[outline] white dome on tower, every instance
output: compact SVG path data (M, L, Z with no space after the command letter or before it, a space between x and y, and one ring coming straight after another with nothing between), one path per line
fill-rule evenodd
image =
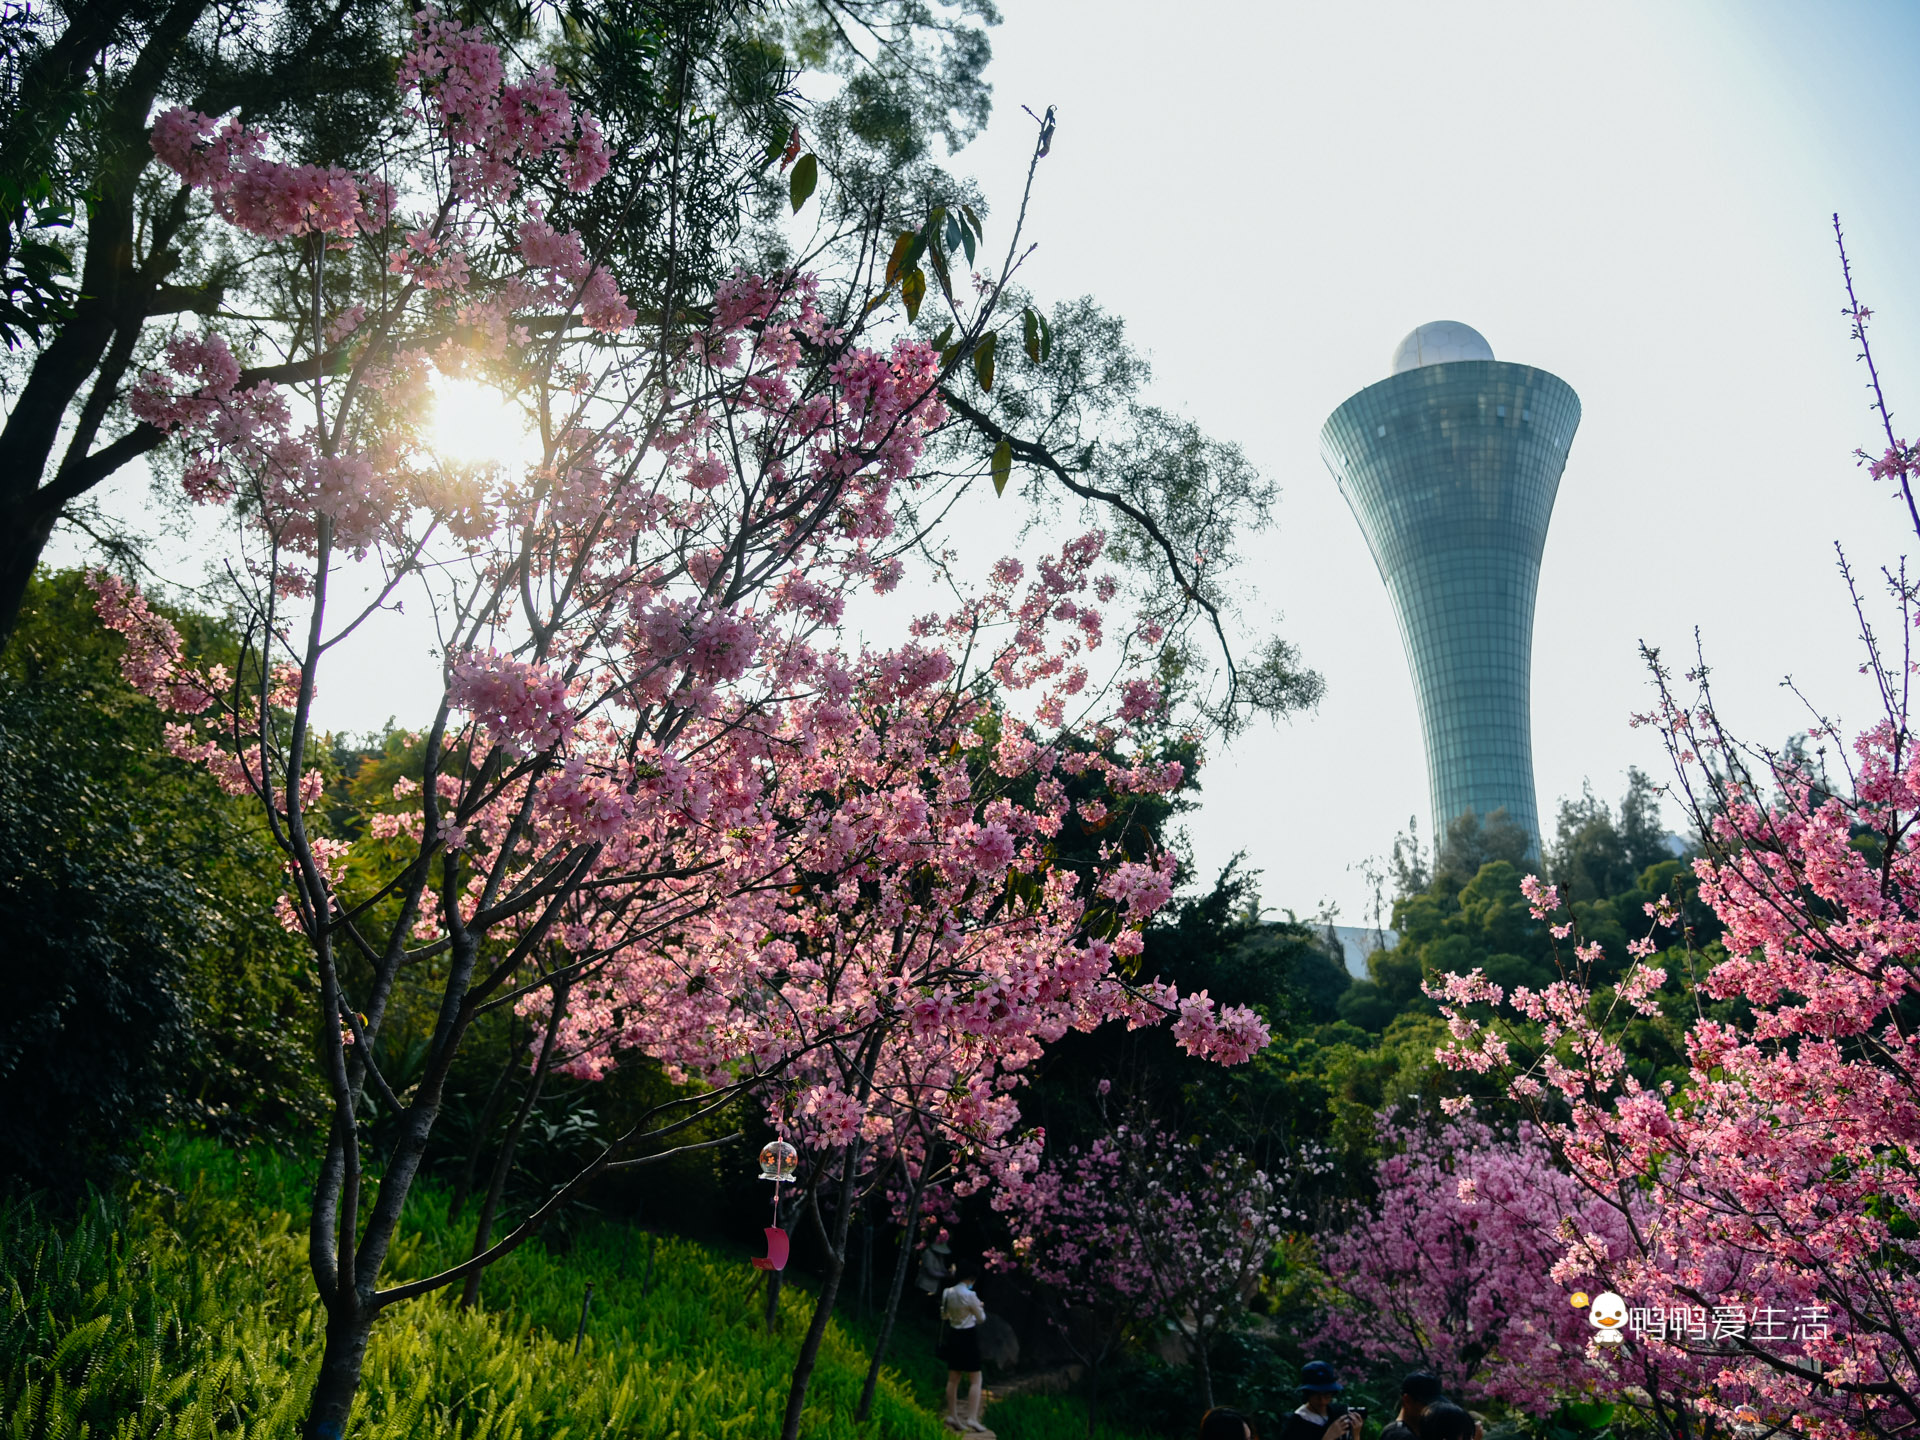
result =
M1488 342L1472 327L1460 322L1438 321L1421 325L1403 339L1393 353L1391 373L1396 374L1426 365L1464 360L1492 361L1495 357Z

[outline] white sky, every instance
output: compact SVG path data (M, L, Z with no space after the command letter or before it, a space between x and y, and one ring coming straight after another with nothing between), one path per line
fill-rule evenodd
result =
M1743 732L1776 742L1801 721L1776 684L1784 673L1864 719L1844 599L1831 565L1835 539L1867 570L1901 553L1897 513L1848 458L1874 438L1845 324L1828 214L1841 210L1895 403L1920 391L1920 191L1919 8L1912 4L1228 4L1006 0L992 69L997 113L988 133L957 160L1010 213L1033 133L1019 105L1059 106L1059 131L1029 221L1040 245L1025 278L1048 301L1088 291L1124 317L1157 366L1157 398L1239 444L1283 487L1277 527L1249 544L1247 627L1279 626L1329 682L1320 710L1213 752L1201 809L1187 822L1204 878L1244 848L1270 905L1361 922L1367 901L1355 863L1384 851L1412 813L1427 830L1424 760L1410 682L1388 601L1358 528L1317 455L1319 425L1346 396L1383 377L1395 342L1419 322L1455 318L1479 328L1500 358L1542 366L1570 382L1585 406L1548 542L1536 629L1533 736L1543 817L1587 777L1611 799L1632 762L1662 774L1655 742L1625 722L1647 699L1636 641L1684 651L1699 625L1729 713ZM419 654L417 617L376 636L366 664L323 682L323 723L360 730L425 709L438 668ZM1004 511L969 516L963 534L1004 534ZM144 481L126 477L108 503L140 506Z
M1241 848L1261 870L1265 903L1310 913L1329 901L1359 924L1368 900L1354 863L1386 850L1411 813L1428 829L1424 758L1410 680L1389 603L1360 531L1317 454L1320 423L1347 396L1385 376L1392 346L1419 322L1457 318L1481 330L1499 358L1545 367L1575 387L1585 407L1548 538L1536 625L1533 738L1543 821L1585 778L1616 799L1629 763L1665 774L1654 739L1625 722L1647 699L1638 640L1684 652L1699 625L1728 713L1743 733L1776 742L1801 723L1778 683L1784 672L1864 720L1833 541L1868 569L1902 553L1897 513L1849 458L1874 437L1848 335L1828 216L1841 210L1894 404L1920 390L1920 281L1913 244L1920 154L1920 8L1910 4L1154 4L1008 0L994 43L995 121L959 162L1007 206L1033 132L1019 105L1059 107L1059 130L1029 222L1041 245L1026 279L1049 299L1089 291L1123 316L1156 364L1158 398L1240 444L1283 488L1276 527L1249 546L1250 626L1273 618L1329 683L1318 712L1215 748L1190 830L1204 878Z

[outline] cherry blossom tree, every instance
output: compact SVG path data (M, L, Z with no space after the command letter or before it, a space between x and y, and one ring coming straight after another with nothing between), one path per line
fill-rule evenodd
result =
M1114 1144L1097 1142L1092 1148L1070 1147L1064 1156L1054 1156L1021 1183L1006 1185L995 1196L995 1205L1006 1212L1015 1236L1009 1250L988 1257L996 1268L1019 1271L1032 1279L1051 1326L1087 1373L1087 1434L1093 1435L1097 1419L1100 1372L1106 1362L1154 1313L1153 1279L1134 1229L1132 1211L1121 1201L1119 1154Z
M1044 1135L1031 1135L1023 1152L996 1173L993 1204L1009 1215L1014 1234L1010 1259L1028 1265L1037 1276L1057 1276L1116 1328L1128 1312L1165 1323L1179 1334L1193 1362L1202 1401L1214 1405L1210 1348L1245 1312L1291 1216L1283 1197L1283 1177L1272 1177L1236 1151L1209 1151L1195 1140L1176 1137L1155 1124L1128 1119L1085 1147L1042 1165Z
M600 130L545 70L512 79L498 50L428 9L400 72L413 130L382 177L288 163L239 122L170 110L154 123L152 149L236 229L285 248L306 277L311 305L297 349L346 351L344 373L312 372L300 393L244 383L242 361L218 336L183 332L133 395L134 412L183 447L185 492L230 513L245 648L235 671L187 665L173 629L121 580L96 575L101 618L126 638L124 673L170 714L169 748L260 803L288 862L282 921L311 942L323 1070L334 1105L310 1219L310 1261L328 1321L306 1433L344 1434L373 1322L387 1307L475 1277L605 1170L662 1159L658 1143L750 1092L790 1120L837 1197L829 1274L797 1362L784 1431L792 1440L838 1283L855 1189L915 1116L991 1161L1018 1118L1009 1092L1044 1045L1075 1027L1168 1020L1189 1050L1232 1062L1266 1042L1257 1016L1122 978L1142 924L1170 895L1171 860L1110 850L1082 868L1056 863L1050 844L1067 800L1057 774L1092 771L1110 796L1169 790L1184 775L1152 750L1165 699L1153 676L1163 631L1146 621L1109 636L1098 531L1027 568L1009 559L953 615L924 617L894 649L851 647L840 626L850 593L893 588L917 533L899 526L929 434L947 416L939 388L965 364L990 387L990 324L1007 275L943 283L959 320L945 352L898 325L918 271L899 265L833 324L811 277L736 275L702 308L645 325L585 244L520 197L527 167L547 166L584 192L608 167ZM638 1049L700 1084L643 1120L502 1237L485 1205L470 1258L442 1273L384 1285L381 1276L464 1037L504 1006L538 1021L538 1069L597 1074ZM322 676L348 674L371 617L407 597L438 626L443 692L390 796L336 828L323 808L313 704ZM428 443L420 415L436 375L481 377L527 415L536 455L457 464ZM374 1047L402 984L438 997L424 1068L402 1095L380 1074ZM369 1089L397 1119L385 1154L367 1154L360 1125Z
M1914 1024L1920 932L1920 877L1915 851L1920 802L1911 719L1912 635L1920 607L1903 563L1884 571L1896 639L1884 639L1843 556L1842 565L1880 713L1850 741L1816 709L1803 746L1778 751L1741 742L1720 716L1704 662L1680 679L1650 652L1658 703L1638 720L1661 736L1677 775L1672 791L1704 838L1699 892L1726 927L1725 956L1698 977L1702 996L1741 1005L1725 1019L1702 1014L1687 1032L1689 1075L1680 1087L1642 1085L1629 1070L1619 1033L1631 1017L1656 1013L1670 967L1701 965L1670 904L1649 905L1650 933L1633 944L1634 964L1610 991L1594 984L1595 946L1579 942L1552 887L1531 886L1533 910L1574 946L1557 985L1505 993L1476 972L1438 985L1455 1038L1447 1063L1505 1077L1589 1195L1612 1206L1619 1220L1607 1233L1577 1236L1557 1269L1591 1269L1657 1324L1634 1343L1651 1412L1671 1435L1694 1435L1725 1425L1884 1435L1908 1433L1920 1417L1920 1197L1913 1158L1920 1135L1920 1042ZM1872 386L1887 448L1870 466L1912 517L1916 449L1893 432L1848 272L1848 315ZM1532 1061L1520 1046L1531 1034L1543 1043Z
M1013 1095L1020 1073L1052 1039L1115 1019L1138 1025L1175 1015L1174 1033L1195 1053L1233 1063L1266 1042L1266 1029L1252 1012L1121 980L1114 958L1140 952L1142 924L1172 896L1172 856L1139 861L1108 854L1089 877L1057 863L1049 841L1060 825L1066 789L1055 772L1097 777L1100 796L1166 791L1181 782L1179 762L1121 764L1102 751L1057 751L992 709L992 699L1039 688L1036 713L1056 717L1082 679L1044 639L1049 626L1070 625L1069 656L1099 632L1084 604L1100 539L1091 535L1040 561L1028 585L1018 562L1002 562L987 593L949 618L917 623L918 643L882 655L868 654L813 705L791 707L765 800L791 842L776 875L642 951L624 945L581 986L561 1035L585 1073L627 1048L663 1056L716 1088L782 1066L779 1103L801 1144L824 1159L809 1179L831 1190L809 1207L829 1262L789 1404L793 1427L844 1269L847 1232L863 1191L889 1164L909 1119L968 1153L971 1169L991 1167L1020 1116ZM1136 688L1122 683L1116 725L1130 725ZM973 671L956 670L949 653L977 656Z
M1359 1207L1347 1228L1321 1242L1323 1261L1338 1300L1329 1313L1327 1336L1373 1364L1423 1369L1439 1377L1451 1394L1545 1411L1556 1397L1617 1388L1617 1376L1588 1356L1588 1317L1568 1302L1573 1289L1603 1290L1597 1274L1552 1273L1566 1250L1567 1223L1624 1242L1621 1217L1557 1167L1545 1139L1532 1130L1505 1136L1470 1114L1435 1126L1398 1111L1385 1111L1378 1120L1382 1156L1375 1167L1373 1199Z

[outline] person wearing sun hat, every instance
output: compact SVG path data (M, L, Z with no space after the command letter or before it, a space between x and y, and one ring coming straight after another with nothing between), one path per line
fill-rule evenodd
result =
M1359 1440L1362 1422L1359 1415L1351 1412L1333 1413L1334 1398L1344 1387L1332 1365L1315 1359L1302 1367L1299 1389L1304 1398L1300 1407L1288 1415L1279 1440Z

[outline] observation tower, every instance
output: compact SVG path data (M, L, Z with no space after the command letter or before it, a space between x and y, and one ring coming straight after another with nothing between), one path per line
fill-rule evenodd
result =
M1541 557L1558 485L1581 413L1578 396L1564 381L1535 367L1497 361L1484 337L1466 324L1444 321L1421 325L1398 344L1389 377L1353 395L1328 418L1321 433L1322 456L1354 512L1392 600L1420 705L1436 846L1453 820L1469 810L1484 817L1501 808L1540 844L1529 721L1531 644Z

